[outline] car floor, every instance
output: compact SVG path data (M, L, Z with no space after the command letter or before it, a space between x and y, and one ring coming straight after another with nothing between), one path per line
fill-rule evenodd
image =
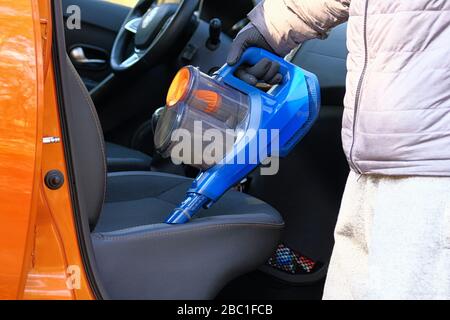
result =
M219 294L216 298L218 300L320 300L322 297L325 280L323 279L311 284L303 285L289 283L275 278L260 271L254 271L238 278L229 283Z

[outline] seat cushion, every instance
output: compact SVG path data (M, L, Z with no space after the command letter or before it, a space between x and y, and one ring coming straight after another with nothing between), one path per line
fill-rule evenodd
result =
M282 219L277 211L260 200L236 191L229 191L211 208L200 212L188 223L181 225L167 225L163 221L183 199L192 180L178 176L152 172L124 172L108 174L106 202L92 236L93 244L102 282L111 298L118 299L212 299L231 280L262 265L274 251L279 241L284 224Z
M175 207L180 204L191 184L192 179L170 174L151 172L146 173L140 172L109 173L107 181L107 191L104 206L95 230L97 232L105 232L129 228L137 226L148 225L163 223ZM210 217L221 216L221 220L227 219L226 216L231 216L236 222L249 221L253 223L267 223L282 224L283 220L277 211L263 201L242 193L234 191L230 191L210 209L203 209L193 218L201 220Z
M108 172L129 171L149 171L151 167L152 158L144 153L112 143L107 142L106 145L106 150L107 164Z

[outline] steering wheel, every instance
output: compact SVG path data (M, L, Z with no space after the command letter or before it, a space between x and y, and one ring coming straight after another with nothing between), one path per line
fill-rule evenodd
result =
M178 4L171 3L156 5L154 0L139 0L135 7L131 9L128 15L118 33L112 49L110 62L113 72L117 74L145 69L157 65L170 51L173 46L188 26L198 5L199 0L183 0Z

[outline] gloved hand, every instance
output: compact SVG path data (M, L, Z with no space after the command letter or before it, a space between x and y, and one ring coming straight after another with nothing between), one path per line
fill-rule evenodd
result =
M240 59L244 51L250 47L255 47L262 48L273 53L274 51L264 38L257 28L251 23L250 23L242 29L236 37L233 42L226 62L231 66L236 64ZM279 64L268 59L263 59L254 66L244 66L238 69L236 73L237 77L251 85L255 85L259 82L263 82L272 85L278 84L282 80L282 76L279 72Z

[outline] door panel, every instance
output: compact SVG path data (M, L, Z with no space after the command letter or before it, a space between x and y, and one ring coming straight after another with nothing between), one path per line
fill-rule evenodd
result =
M345 89L347 47L346 46L346 24L334 29L327 40L312 40L303 45L293 59L294 63L317 75L320 81L322 98L322 108L318 120L308 135L299 144L286 159L280 160L280 172L274 176L260 176L255 171L251 185L250 193L262 199L275 207L284 217L286 224L284 242L293 249L297 250L310 257L326 264L329 260L333 246L333 233L339 209L341 199L349 169L342 149L341 136L341 127Z
M135 0L62 0L65 23L66 48L71 60L86 86L91 92L100 120L105 138L108 141L131 147L137 129L150 119L154 111L162 105L173 73L169 66L162 64L131 77L112 76L112 71L110 67L110 56L115 37ZM80 28L71 30L67 22L73 13L70 9L72 5L79 6L81 15L81 23ZM142 148L141 151L152 153L151 143L145 143L150 147ZM153 137L145 136L144 140L152 142ZM109 81L102 82L105 78Z
M129 7L108 1L104 0L62 0L64 15L66 26L65 31L67 52L70 54L72 61L83 80L89 90L93 89L96 85L108 76L111 72L109 60L111 49L117 33L121 26L129 11ZM74 11L70 9L73 4L80 8L81 20L80 29L72 29L68 27L67 20ZM79 57L80 49L82 49L86 60L91 60L84 63L77 61L74 57ZM93 60L97 60L97 63L92 63ZM105 62L100 64L100 60Z

